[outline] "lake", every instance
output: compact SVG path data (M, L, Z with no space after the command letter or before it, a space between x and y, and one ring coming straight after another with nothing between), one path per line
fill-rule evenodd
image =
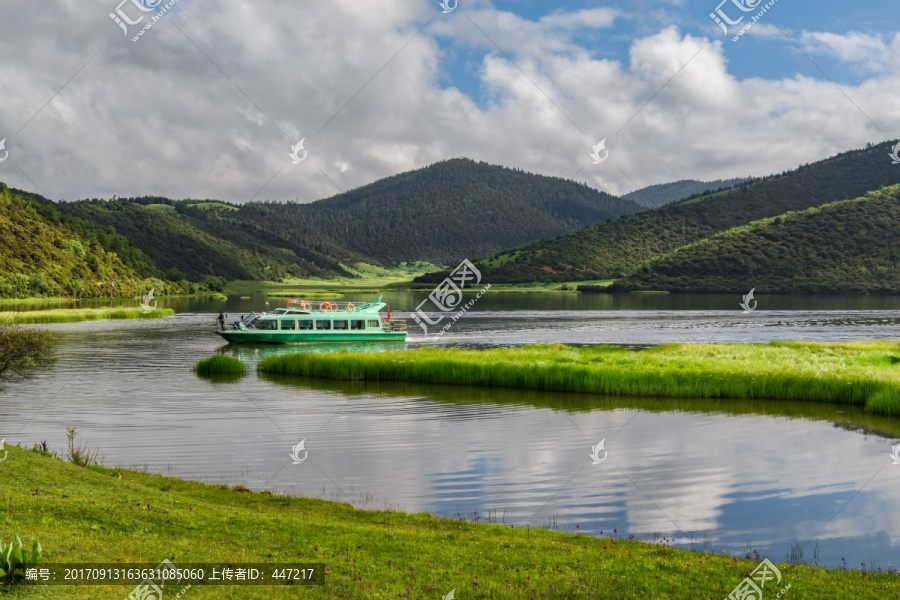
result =
M834 567L896 568L900 543L900 514L894 509L900 488L900 468L888 456L900 437L900 421L870 416L855 407L813 404L607 398L585 395L386 383L370 384L257 376L252 369L260 357L284 351L330 351L334 346L229 346L213 333L215 315L222 306L232 315L286 305L286 300L255 294L223 303L208 299L162 299L159 304L181 311L174 317L156 320L102 321L48 326L61 337L60 364L34 381L10 387L0 399L0 440L27 445L43 440L62 455L67 425L79 428L79 441L102 451L104 464L134 467L174 476L351 502L358 507L426 511L443 516L645 540L743 556L749 549L782 560L802 551L803 561ZM737 296L600 295L507 293L486 295L437 342L409 321L411 335L407 344L353 345L359 351L401 350L428 344L473 346L555 342L623 344L636 347L679 341L857 340L897 338L900 298L759 296L758 310L744 314ZM251 369L240 383L215 383L195 377L191 365L217 352L240 357ZM425 299L426 293L384 294L396 319ZM291 448L304 439L301 464L292 464ZM348 294L344 300L372 300L371 295ZM589 456L602 439L597 462Z

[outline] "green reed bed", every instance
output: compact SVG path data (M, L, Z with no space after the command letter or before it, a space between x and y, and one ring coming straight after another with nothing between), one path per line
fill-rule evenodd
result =
M175 315L173 309L158 308L147 314L140 307L122 307L107 308L53 309L18 312L0 312L0 321L15 321L22 324L42 324L76 322L91 320L112 319L159 318Z
M289 354L266 359L258 365L259 372L351 380L390 380L429 383L504 387L603 394L617 396L701 398L772 399L829 402L860 405L875 414L900 415L900 345L894 342L830 343L773 342L768 344L681 344L660 346L640 351L605 346L576 348L557 344L486 350L424 348L411 351L372 353Z
M243 362L236 358L230 356L220 355L214 355L212 357L198 361L193 367L193 371L199 375L244 375L246 372L246 367Z

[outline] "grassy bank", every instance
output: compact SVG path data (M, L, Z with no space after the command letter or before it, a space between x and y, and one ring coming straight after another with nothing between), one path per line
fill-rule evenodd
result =
M0 520L0 540L19 535L27 545L35 538L43 545L43 563L159 563L164 557L178 563L221 562L323 562L327 568L326 585L313 588L193 586L183 598L231 599L344 598L348 599L417 598L439 599L454 589L456 598L724 598L759 562L684 551L655 544L437 518L424 514L356 510L347 504L255 493L123 470L85 469L30 451L8 446L9 458L1 464L0 491L5 511ZM852 598L895 598L900 591L897 575L824 570L806 566L781 565L782 585L790 584L790 597L807 599ZM135 586L38 586L23 584L0 588L0 594L10 598L122 600Z
M257 366L262 373L363 380L388 380L594 393L618 396L697 398L770 399L828 402L861 405L874 414L900 415L900 346L895 342L827 343L774 342L767 344L683 344L660 346L640 351L604 346L576 348L560 345L532 346L486 350L423 348L411 351L376 353L287 354L266 359Z
M54 309L18 312L0 312L0 321L14 320L23 324L41 324L75 322L90 320L111 319L160 318L173 315L175 311L171 309L159 308L146 315L142 309L137 307L118 307L112 308L106 307L93 309Z

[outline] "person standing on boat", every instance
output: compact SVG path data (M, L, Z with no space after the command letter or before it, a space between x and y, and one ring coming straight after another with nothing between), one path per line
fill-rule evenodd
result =
M217 319L221 329L224 329L225 323L225 318L224 314L221 310L220 313Z

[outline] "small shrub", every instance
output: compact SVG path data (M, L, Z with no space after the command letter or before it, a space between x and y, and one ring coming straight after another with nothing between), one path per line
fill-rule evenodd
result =
M91 449L87 446L75 445L75 438L79 435L75 427L67 427L68 453L67 457L68 461L77 466L90 467L97 465L99 457L99 451Z

